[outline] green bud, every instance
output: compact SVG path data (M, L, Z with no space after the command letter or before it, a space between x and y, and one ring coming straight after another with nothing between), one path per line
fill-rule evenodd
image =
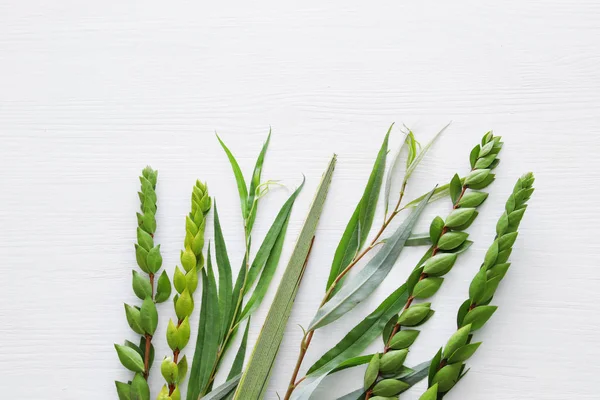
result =
M148 268L150 272L155 273L161 268L162 264L162 257L160 253L160 245L158 245L154 247L148 252L147 262Z
M185 317L178 329L177 337L178 345L178 349L182 349L186 346L189 341L190 335L190 328L189 317Z
M465 317L463 321L463 325L472 324L471 331L475 331L483 327L496 310L498 308L495 306L478 306L468 312Z
M487 143L481 148L479 155L479 159L480 158L484 157L489 154L491 150L492 150L495 143L491 141Z
M499 250L498 240L495 240L486 253L484 260L483 266L487 269L491 268L496 262L498 256Z
M487 198L489 194L485 192L471 191L466 192L458 203L459 208L474 208L480 206Z
M456 204L460 197L462 193L463 189L463 185L460 178L456 173L451 180L449 189L450 191L451 200L453 205Z
M149 270L147 265L147 261L148 251L142 247L135 243L136 260L138 264L138 265L143 272L149 273Z
M140 312L141 321L141 325L145 332L150 335L153 335L156 330L158 323L158 314L156 306L151 297L147 297L143 302Z
M142 276L136 271L132 269L132 282L133 290L137 297L143 300L147 297L151 296L152 292L152 288L149 279Z
M460 246L468 237L468 233L462 232L448 232L441 236L437 244L438 248L445 251L452 250Z
M185 276L187 288L188 289L190 293L194 293L198 285L198 275L197 270L195 265Z
M189 272L195 265L196 267L196 257L195 255L189 247L186 247L185 251L181 251L181 260L182 266L186 272Z
M157 397L157 400L170 400L169 395L169 390L166 385L163 385L163 386L159 393Z
M192 237L193 237L198 233L198 229L199 229L194 222L189 216L186 216L186 235L188 234Z
M497 154L492 153L478 159L475 165L475 169L481 169L488 168L497 157Z
M417 305L413 305L401 313L398 319L398 324L402 326L418 326L428 315L430 310L430 306ZM427 302L422 304L428 304Z
M176 302L175 307L176 314L179 320L183 320L186 316L190 316L194 306L192 297L186 288L181 294Z
M157 303L161 303L165 301L170 297L171 291L171 284L167 274L164 269L158 280L157 285L157 290L155 300Z
M377 383L374 387L372 391L374 395L379 396L394 396L410 388L410 385L402 381L394 379L384 379Z
M174 351L178 348L179 344L178 339L179 339L178 334L178 330L176 326L171 319L170 321L169 319L169 323L168 323L166 336L167 338L167 342L170 348Z
M489 173L481 182L477 183L473 183L469 184L469 188L479 190L485 188L491 184L495 179L495 174L491 173ZM495 169L495 167L499 161L500 160L495 160L490 167ZM478 170L481 171L489 171L489 169L485 170Z
M131 383L131 400L150 400L150 390L147 382L140 373L137 373Z
M204 231L200 230L193 238L191 242L190 246L192 250L195 254L201 254L202 250L204 246Z
M440 277L429 277L419 281L415 286L413 293L413 297L422 299L430 297L434 295L438 290L443 283L444 279Z
M472 171L465 179L464 184L468 186L473 185L475 185L483 183L490 174L491 173L490 169L479 169Z
M433 384L437 383L439 392L443 393L449 391L456 383L459 377L462 367L462 363L453 364L447 365L440 369L435 375L432 381L432 385Z
M502 235L498 240L498 243L499 251L502 251L511 248L514 244L517 238L518 234L518 232L513 232Z
M374 354L369 363L365 372L364 379L364 390L368 390L375 382L378 376L379 372L380 361L380 357L379 353Z
M472 304L479 304L481 301L484 294L486 290L487 278L487 272L485 267L481 267L480 271L475 275L470 285L469 290L469 297Z
M507 262L512 252L512 248L510 248L499 252L497 257L496 260L496 264L500 264L505 263Z
M150 251L154 246L154 244L152 236L140 228L138 226L137 231L137 236L138 244L146 250L146 251Z
M438 385L437 383L432 386L425 392L423 394L419 399L420 400L437 400L438 389Z
M125 308L126 318L129 325L134 332L142 335L145 333L142 327L141 322L140 310L125 303Z
M485 146L488 142L492 141L494 137L492 131L488 131L483 137L482 139L481 146Z
M472 169L474 169L476 162L478 158L481 147L478 145L477 145L471 150L470 155L470 164Z
M503 263L501 264L497 264L487 271L487 277L488 281L496 277L498 277L501 279L505 276L510 266L510 263Z
M180 294L186 289L187 285L187 281L185 276L181 271L177 265L176 267L173 279L174 286L178 293L180 293Z
M459 208L452 211L446 220L446 227L450 228L454 228L462 226L468 223L471 219L477 212L475 208Z
M177 382L178 378L178 371L177 364L168 357L166 357L161 364L161 373L165 380L169 384L173 384Z
M457 363L461 363L467 360L476 352L478 348L481 344L481 342L476 342L478 343L473 343L463 346L458 349L449 357L448 361L452 364Z
M185 377L187 373L188 367L187 359L185 355L184 355L177 365L178 369L178 383L182 382Z
M471 325L466 325L459 329L451 336L446 345L443 351L444 358L448 358L459 348L465 345L468 341L471 330Z
M386 353L381 357L380 366L379 370L382 374L386 375L393 374L399 371L402 367L406 358L408 353L408 349L404 349L400 350L393 350Z
M447 253L439 253L434 256L430 258L425 262L423 272L428 275L433 276L440 276L448 273L454 264L457 258L457 254Z
M435 245L438 241L441 235L441 233L444 227L444 221L441 217L437 216L436 216L431 223L430 228L430 238L433 244Z
M416 330L401 330L393 336L390 342L390 348L397 350L408 348L412 345L420 333L420 331Z
M144 372L144 362L140 354L135 350L127 346L115 344L115 348L120 361L123 366L129 370L135 372Z

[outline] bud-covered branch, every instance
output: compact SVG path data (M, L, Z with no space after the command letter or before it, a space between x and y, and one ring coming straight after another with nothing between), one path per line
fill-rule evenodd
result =
M162 265L162 257L160 253L160 245L154 245L154 235L156 228L157 197L155 192L158 172L147 166L140 177L141 189L138 193L141 204L140 210L137 214L137 242L135 246L135 251L137 263L142 272L132 270L132 287L135 294L142 302L141 306L134 306L125 304L125 312L128 323L134 332L138 333L141 337L139 346L126 340L125 345L115 345L119 359L126 368L136 373L132 381L128 383L116 382L119 399L142 398L149 398L149 388L147 381L154 356L154 349L151 342L158 324L158 315L155 303L167 300L171 292L171 285L167 274L163 270L155 286L155 279Z
M458 329L451 337L444 348L440 349L432 361L429 372L429 379L428 390L421 396L419 400L441 400L456 384L465 374L465 363L476 351L482 342L471 343L474 331L481 329L498 308L490 304L498 285L505 275L510 266L508 260L512 251L512 247L518 235L517 231L522 218L527 207L527 203L533 192L534 177L531 173L527 173L518 180L506 204L505 209L496 226L496 238L486 253L483 264L471 283L469 289L469 297L459 308L457 319Z

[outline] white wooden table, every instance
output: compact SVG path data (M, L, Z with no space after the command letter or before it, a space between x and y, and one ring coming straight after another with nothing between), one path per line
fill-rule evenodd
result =
M65 1L0 1L0 378L2 397L25 400L116 399L112 381L130 376L120 365L111 344L135 337L125 322L121 303L135 301L130 285L130 270L136 266L133 249L139 171L148 163L159 170L158 242L162 244L164 264L170 272L178 261L191 187L196 178L206 180L218 202L233 264L240 265L242 242L237 194L230 167L213 134L216 129L235 152L247 176L270 124L274 133L263 176L296 187L305 173L308 182L295 207L276 283L281 275L322 172L332 152L339 153L339 161L311 260L292 315L271 382L268 399L283 391L296 357L301 324L307 325L322 295L333 252L363 188L381 140L391 121L408 124L424 141L449 120L455 121L427 157L412 181L408 196L414 196L468 168L468 152L489 128L505 138L506 145L491 194L471 232L476 244L457 266L434 301L435 314L409 356L409 364L429 358L452 332L457 309L494 233L494 225L518 175L534 170L537 187L512 256L513 267L495 297L500 309L478 337L485 343L470 363L472 371L447 400L598 399L600 344L599 244L597 239L600 172L600 5L595 1L503 1L491 6L479 1L430 2L266 1L253 2ZM304 367L311 364L404 279L422 250L408 249L377 293L347 316L317 333ZM256 238L261 238L289 190L277 188L265 198L256 227ZM317 397L328 400L363 379L361 368L331 378ZM253 319L250 344L254 342L267 309L264 304ZM163 304L158 338L163 338L171 303ZM441 202L427 212L446 215L449 205ZM157 340L157 359L168 351L164 340ZM151 381L154 394L162 381L156 368ZM402 134L395 129L391 147L397 147ZM402 396L416 400L421 389Z

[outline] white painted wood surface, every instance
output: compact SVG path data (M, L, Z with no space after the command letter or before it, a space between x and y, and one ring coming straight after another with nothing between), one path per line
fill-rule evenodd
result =
M597 230L599 219L600 6L596 0L506 1L490 5L480 1L426 2L270 1L247 2L71 1L0 1L0 8L0 369L1 397L28 400L80 399L101 400L116 398L112 381L130 376L120 365L111 344L135 337L126 324L121 303L135 301L130 286L130 269L135 267L134 251L137 174L147 163L160 170L157 242L161 243L166 267L171 272L177 262L191 187L196 177L206 181L218 202L234 266L241 262L242 240L237 194L229 166L212 133L217 130L236 153L247 176L270 124L274 132L264 175L294 188L304 172L308 181L293 214L277 283L329 155L339 153L339 162L310 263L283 342L267 398L283 391L296 356L301 324L308 324L320 299L335 246L362 190L381 140L390 122L406 123L425 139L450 120L455 121L426 159L409 188L414 196L468 168L468 152L486 130L493 129L507 141L495 185L472 231L475 247L461 260L434 301L436 315L409 356L409 364L429 358L453 330L456 308L465 297L467 286L493 236L493 227L516 178L528 169L537 173L537 188L512 257L513 267L495 297L500 310L478 337L485 342L470 364L473 370L447 400L598 399L600 304ZM407 249L380 290L348 316L318 332L307 357L305 368L403 280L422 250ZM262 237L288 191L277 188L263 201L255 236ZM318 395L326 400L362 380L362 369L337 374ZM157 359L166 353L164 327L173 310L168 302L160 307L162 319L157 337ZM267 308L263 305L254 318L250 342L254 342ZM154 394L162 381L157 368L151 377ZM449 205L442 202L428 212L446 214ZM396 129L391 145L398 146L400 134ZM402 396L416 400L420 389Z

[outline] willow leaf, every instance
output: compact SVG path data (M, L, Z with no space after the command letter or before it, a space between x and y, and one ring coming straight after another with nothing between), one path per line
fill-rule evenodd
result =
M419 246L428 245L428 246L432 244L430 236L431 235L427 232L428 233L420 233L411 235L407 240L405 246Z
M254 223L257 211L257 202L255 202L256 196L256 192L260 184L261 177L264 160L267 149L270 141L271 133L271 129L269 129L269 133L265 142L257 159L253 172L250 184L248 195L247 207L249 211L249 214L246 225L246 232L250 232Z
M250 317L247 322L240 346L237 353L227 378L227 382L228 381L238 375L241 374L245 357L246 350L247 346L247 342L248 334L250 323Z
M349 332L339 343L326 353L309 369L307 377L301 382L292 394L292 400L308 400L314 391L328 374L337 368L344 362L349 359L360 355L377 337L381 335L385 325L395 314L399 313L408 298L408 293L406 289L406 285L402 285L382 302L375 310Z
M390 126L378 154L363 194L342 236L335 253L326 287L329 288L340 274L350 263L356 254L364 244L371 228L385 170L389 136L392 127ZM339 284L336 286L336 290L343 285Z
M232 297L233 290L232 273L231 267L221 227L216 201L214 201L214 229L215 251L216 260L219 274L219 281L218 294L219 300L219 308L221 319L220 328L221 326L221 338L223 338L229 328L233 316Z
M384 243L382 247L360 272L350 279L345 286L318 310L308 329L313 330L324 326L336 320L372 294L373 292L386 277L398 258L413 228L433 193L432 190L421 202L405 220L391 237Z
M407 168L406 174L404 179L407 180L412 174L418 165L422 160L430 148L440 135L449 127L450 123L449 123L441 129L418 153L416 157Z
M225 144L217 134L217 138L225 152L228 158L233 170L239 194L243 218L245 221L248 217L249 210L248 205L248 192L245 180L242 172L237 161L231 152Z
M217 357L218 345L220 338L220 323L217 287L212 265L209 245L207 256L207 271L202 270L202 299L198 332L188 387L186 400L197 400L200 394L202 388L206 386L210 377L211 369Z
M293 193L284 204L280 210L262 243L253 261L248 273L245 292L247 292L252 286L264 267L279 237L281 232L285 232L285 225L286 225L294 203L304 185L305 181L303 178L302 184Z
M403 151L406 146L407 142L406 137L407 139L407 133L402 141L402 143L400 147L394 156L390 165L389 170L387 174L385 187L384 191L385 195L385 215L387 216L390 204L389 205L390 194L393 176L399 164L401 157Z
M202 397L202 400L221 400L227 398L237 386L241 378L241 374L239 374L234 377L230 378L224 383L214 388L211 392L206 395Z
M450 183L440 186L435 189L433 194L429 201L430 203L444 198L449 197L450 193ZM411 208L417 206L429 193L426 193L414 199L404 206L404 208ZM464 182L465 177L461 178L461 182Z
M271 374L274 361L278 351L297 291L306 267L307 260L331 181L337 157L334 154L318 188L306 220L299 236L287 267L285 271L268 314L234 397L235 400L258 400L263 397Z

